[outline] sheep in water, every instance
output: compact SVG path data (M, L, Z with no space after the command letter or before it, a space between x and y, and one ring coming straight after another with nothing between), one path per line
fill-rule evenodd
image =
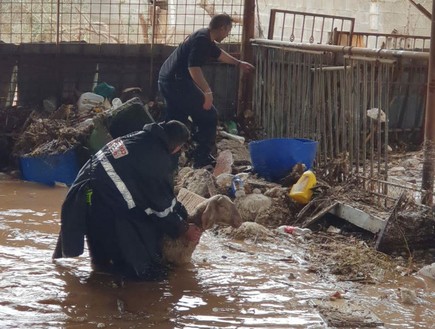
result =
M214 224L229 225L237 229L242 223L241 217L236 207L229 197L222 195L216 195L203 201L196 206L192 214L188 218L188 222L196 224L203 231L210 229ZM191 262L191 257L198 243L196 243L189 241L183 237L176 239L172 239L166 236L165 235L163 242L163 257L166 262L173 265L182 265Z

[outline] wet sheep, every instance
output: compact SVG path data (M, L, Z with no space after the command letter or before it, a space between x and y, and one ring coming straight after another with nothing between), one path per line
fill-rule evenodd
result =
M188 222L196 224L203 231L210 229L214 224L227 225L237 228L242 224L242 219L236 207L229 197L222 195L216 195L200 203L195 209L192 215L189 215ZM172 239L166 236L164 237L163 244L163 257L166 262L173 265L182 265L190 262L193 253L198 243L189 241L183 236L177 239Z

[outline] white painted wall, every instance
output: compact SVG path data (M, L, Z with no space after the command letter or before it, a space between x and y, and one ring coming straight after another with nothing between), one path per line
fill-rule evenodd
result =
M257 0L258 9L257 14L264 37L267 37L267 33L270 13L270 9L281 9L295 11L309 12L330 15L346 16L355 18L355 32L369 32L390 33L395 29L398 34L405 34L425 36L430 36L430 31L431 21L425 16L407 0ZM415 2L419 3L431 13L432 7L432 0L416 0ZM260 29L257 23L256 33L256 37L261 37L259 31Z

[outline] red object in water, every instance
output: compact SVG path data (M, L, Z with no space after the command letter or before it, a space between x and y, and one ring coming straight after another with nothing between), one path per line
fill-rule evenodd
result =
M295 230L295 227L291 226L287 226L284 228L284 232L289 234L293 234Z
M337 299L343 299L343 297L341 293L337 291L335 293L330 296Z

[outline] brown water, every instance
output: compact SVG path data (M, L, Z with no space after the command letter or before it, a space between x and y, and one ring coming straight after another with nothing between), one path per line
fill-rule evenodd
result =
M312 301L326 299L337 290L345 292L346 299L340 302L352 301L373 312L385 323L384 328L434 328L435 283L415 276L391 279L380 285L362 285L346 282L338 282L332 277L327 277L307 271L308 264L302 251L284 243L279 245L244 243L231 241L207 232L202 238L191 265L175 270L167 281L156 283L116 282L109 276L92 273L87 255L74 259L63 259L53 263L51 256L59 229L60 205L68 190L64 187L48 187L26 182L4 180L0 184L0 328L193 328L328 328L318 311L312 305ZM419 302L415 305L406 305L399 301L397 290L400 285L417 291ZM283 261L292 255L293 262Z

